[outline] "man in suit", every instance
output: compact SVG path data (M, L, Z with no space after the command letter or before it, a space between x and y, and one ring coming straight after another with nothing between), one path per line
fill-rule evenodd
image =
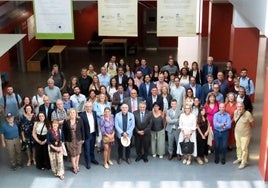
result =
M240 86L238 91L237 102L243 103L244 105L245 110L251 112L251 114L253 110L253 106L250 98L247 94L246 96L246 89L242 86Z
M146 108L146 102L141 102L139 105L139 110L138 110L133 113L135 118L135 127L134 131L136 148L137 157L135 161L137 162L143 159L145 163L148 162L148 157L150 146L150 136L151 124L150 122L151 112L147 111ZM142 151L143 149L143 153Z
M224 76L223 72L218 72L217 77L216 81L215 79L213 83L217 83L220 87L220 91L223 95L224 100L225 99L228 92L229 85L228 82L224 77Z
M124 73L123 67L118 67L117 70L117 75L115 77L117 81L117 83L122 85L124 89L126 88L127 84L128 78Z
M98 131L97 116L95 111L93 111L93 104L90 102L86 102L84 108L85 106L85 111L80 114L80 116L83 122L84 126L85 135L84 150L86 166L87 169L90 169L90 162L97 165L99 164L97 160L95 159L94 152L96 137L99 134Z
M175 140L176 143L176 147L178 143L179 133L179 128L178 130L179 124L179 118L181 113L182 113L180 109L178 107L176 99L172 99L171 102L171 107L168 111L167 109L166 118L167 124L166 129L168 136L168 151L169 155L168 156L168 160L172 160L173 156L174 145L173 145ZM177 155L178 160L180 160L181 156Z
M138 95L137 96L137 91L134 89L133 88L130 92L130 97L125 98L123 101L123 103L127 104L129 108L128 107L129 112L133 112L132 113L137 110L138 110L138 107L141 101L142 103L143 99L141 97L137 97Z
M123 153L123 149L124 147L121 142L121 137L123 137L131 139L135 125L135 119L133 113L129 112L128 105L126 104L122 104L121 108L121 112L117 113L115 117L115 124L116 134L118 145L118 161L117 159L118 164L121 164L122 163ZM126 161L129 165L131 163L130 156L130 145L127 147L125 147L125 153Z
M190 83L185 85L185 90L188 90L186 89L191 88L193 91L194 97L197 97L200 101L201 99L202 88L200 84L196 84L196 78L193 76L191 76L190 79Z
M203 74L202 79L202 83L206 83L206 78L208 74L214 75L213 76L214 80L215 79L217 78L218 68L217 66L213 64L213 57L209 56L207 59L207 64L203 65L203 70L202 68Z
M202 86L201 99L201 104L203 105L205 104L208 93L212 92L213 90L213 82L214 78L213 80L213 75L209 74L208 76L207 74L207 83L206 83Z
M117 87L117 92L115 92L113 96L112 105L115 109L116 112L119 112L120 110L120 108L123 103L124 98L130 97L129 96L129 95L125 90L124 92L124 88L122 84L119 84Z
M156 86L155 85L152 81L151 83L151 78L149 74L146 74L144 77L144 82L140 85L139 92L139 97L141 97L145 100L152 95L151 92L152 87Z
M43 99L44 104L40 105L39 108L39 112L44 112L46 117L50 122L51 119L51 115L52 113L55 109L55 105L54 103L50 103L50 98L48 96L44 96Z
M151 91L152 95L153 96L148 97L146 100L147 106L147 110L152 111L152 107L155 102L157 102L159 105L161 110L162 108L163 110L163 97L160 95L158 95L158 91L157 87L152 87Z

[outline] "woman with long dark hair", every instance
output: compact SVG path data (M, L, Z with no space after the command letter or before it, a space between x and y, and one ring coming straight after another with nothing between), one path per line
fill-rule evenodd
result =
M35 144L35 151L36 168L43 170L46 169L50 169L50 165L48 153L48 147L46 137L48 131L50 127L49 122L46 118L44 112L40 112L37 116L37 120L35 121L32 133L32 135L36 143Z

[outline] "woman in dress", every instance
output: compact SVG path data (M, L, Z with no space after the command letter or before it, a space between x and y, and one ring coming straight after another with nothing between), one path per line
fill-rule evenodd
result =
M158 81L158 77L160 73L160 70L159 65L154 65L153 70L151 76L151 81L155 83L156 82Z
M192 109L192 113L197 117L199 113L199 108L200 110L201 104L199 98L195 97L194 100L193 106Z
M107 88L103 85L101 85L100 88L100 94L105 94L107 98L108 102L111 102L111 98L109 94L108 93Z
M46 140L47 138L48 149L50 162L52 171L56 177L59 177L62 181L64 178L64 168L63 153L62 144L64 140L63 138L63 134L61 132L59 128L59 124L58 120L54 120L53 119L51 128L48 131L47 136Z
M167 84L169 84L170 79L170 75L168 71L166 69L164 72L163 70L164 80Z
M199 112L197 118L197 132L196 130L197 136L197 160L198 164L202 165L204 162L207 163L208 163L207 154L208 156L208 146L207 141L208 143L208 138L210 126L208 121L207 118L205 110L202 106L199 110Z
M99 131L100 132L100 126L101 118L103 117L104 113L104 109L107 107L111 108L110 103L109 104L108 99L106 95L104 94L100 94L98 99L93 105L93 110L96 111L98 125ZM100 133L99 136L97 136L96 141L97 152L100 152L101 150L101 146L102 136Z
M23 98L21 104L20 102L19 117L22 118L22 117L25 113L25 106L28 105L32 106L31 99L30 97L26 96L24 97Z
M225 111L230 115L232 122L231 128L229 129L228 144L228 148L226 149L232 150L232 149L235 145L235 137L234 135L235 123L233 119L235 110L236 110L236 103L237 105L235 94L232 92L228 93L227 96L225 106Z
M134 73L136 74L137 70L137 68L141 66L140 60L139 59L135 59L134 65L133 68ZM133 76L133 78L134 78L134 77Z
M234 84L234 80L235 76L232 70L229 70L227 75L228 87L228 92L234 92L235 89L234 86L235 88Z
M69 112L69 119L64 121L62 130L64 135L65 141L67 145L68 150L71 156L71 160L73 168L73 171L76 175L79 171L79 161L81 152L81 148L84 141L85 140L84 129L83 121L78 117L77 111L73 108L71 108Z
M46 137L47 137L47 133L50 127L49 123L45 116L44 112L39 112L39 113L37 116L37 120L35 121L32 133L32 135L36 143L35 146L35 150L36 168L43 170L46 169L50 169L50 165L48 153L48 147Z
M109 167L109 165L113 165L113 163L110 158L112 146L112 144L114 141L115 132L114 127L114 117L111 113L111 109L107 107L104 110L104 114L102 118L101 119L100 128L103 139L104 149L104 168L108 169Z
M100 84L99 79L97 75L94 75L92 79L93 79L92 83L89 87L89 90L91 90L91 89L96 91L94 92L98 95L100 93L99 88L100 90Z
M22 117L20 122L21 128L22 141L25 142L26 146L26 151L28 160L27 162L27 166L31 166L32 161L34 165L36 164L35 155L34 140L32 136L32 133L35 120L35 116L33 112L33 107L30 105L26 105L24 108L24 114Z
M207 118L212 129L214 132L214 125L213 120L214 114L218 112L219 110L219 104L216 99L216 97L214 93L209 93L207 99L207 101L204 106L205 110L206 110Z
M202 75L202 71L200 70L197 62L193 62L191 68L190 72L189 70L189 74L190 78L192 76L196 78L196 84L203 84L201 83Z
M107 72L111 77L115 77L113 76L117 75L117 71L115 67L114 68L114 63L112 62L108 62L107 67Z
M192 156L196 157L197 156L197 152L196 133L196 116L192 113L191 112L192 107L190 105L186 105L184 109L184 113L181 114L179 120L179 126L180 132L179 139L179 143L184 141L185 140L189 140L192 142L194 142L194 150L192 154L183 154L182 150L181 149L180 144L178 144L177 149L177 154L185 156L184 157L183 164L190 165L192 160L191 161Z
M70 80L66 88L66 90L69 94L70 96L74 94L74 88L78 86L79 86L78 78L76 76L72 76L70 79Z
M110 97L111 102L113 100L113 96L116 91L117 93L117 82L116 78L113 77L112 79L111 77L110 84L107 88L107 91Z
M153 107L151 121L151 146L152 156L155 157L156 157L158 154L159 158L163 158L163 156L165 153L165 124L166 126L165 118L165 114L160 107L160 106L156 101L154 104L153 102Z
M188 73L188 71L184 66L182 69L181 67L180 75L179 79L180 77L180 85L183 86L184 86L190 83L189 82L190 77Z
M190 88L189 87L186 91L186 94L183 100L183 106L184 108L187 104L188 105L192 108L192 107L194 103L194 99L193 90Z

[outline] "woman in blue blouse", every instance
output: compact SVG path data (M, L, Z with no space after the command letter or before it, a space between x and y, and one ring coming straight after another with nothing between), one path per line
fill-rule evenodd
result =
M104 110L104 115L101 119L100 127L103 138L104 148L104 168L108 169L109 167L109 165L113 165L113 163L110 159L111 150L112 144L114 141L114 133L115 135L114 126L114 117L111 113L111 109L108 107L107 106Z

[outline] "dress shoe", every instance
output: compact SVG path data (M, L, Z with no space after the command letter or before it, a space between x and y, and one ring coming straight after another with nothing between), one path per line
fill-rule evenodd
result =
M92 168L91 167L87 162L86 167L88 169Z
M131 164L131 162L130 158L127 158L126 161L128 164Z
M173 157L170 153L168 156L168 160L172 160Z
M108 164L111 165L113 165L113 162L110 160L108 160Z
M205 155L204 157L204 162L207 163L209 162L207 157Z
M217 165L219 163L219 159L215 159L214 163L215 162Z
M233 164L238 164L242 161L238 159L234 161L233 160Z
M222 159L221 162L221 164L225 165L224 164L226 163L225 159Z
M143 158L143 159L146 164L148 162L148 158L146 157Z
M107 169L109 169L109 166L107 162L105 165L104 163L104 168Z
M100 163L98 161L94 159L95 160L90 161L94 164L97 165Z
M140 156L136 158L135 161L137 162L141 160L141 157Z
M181 158L181 155L178 154L177 157L177 158L180 162Z
M120 165L122 163L122 159L120 157L117 161L118 164Z

